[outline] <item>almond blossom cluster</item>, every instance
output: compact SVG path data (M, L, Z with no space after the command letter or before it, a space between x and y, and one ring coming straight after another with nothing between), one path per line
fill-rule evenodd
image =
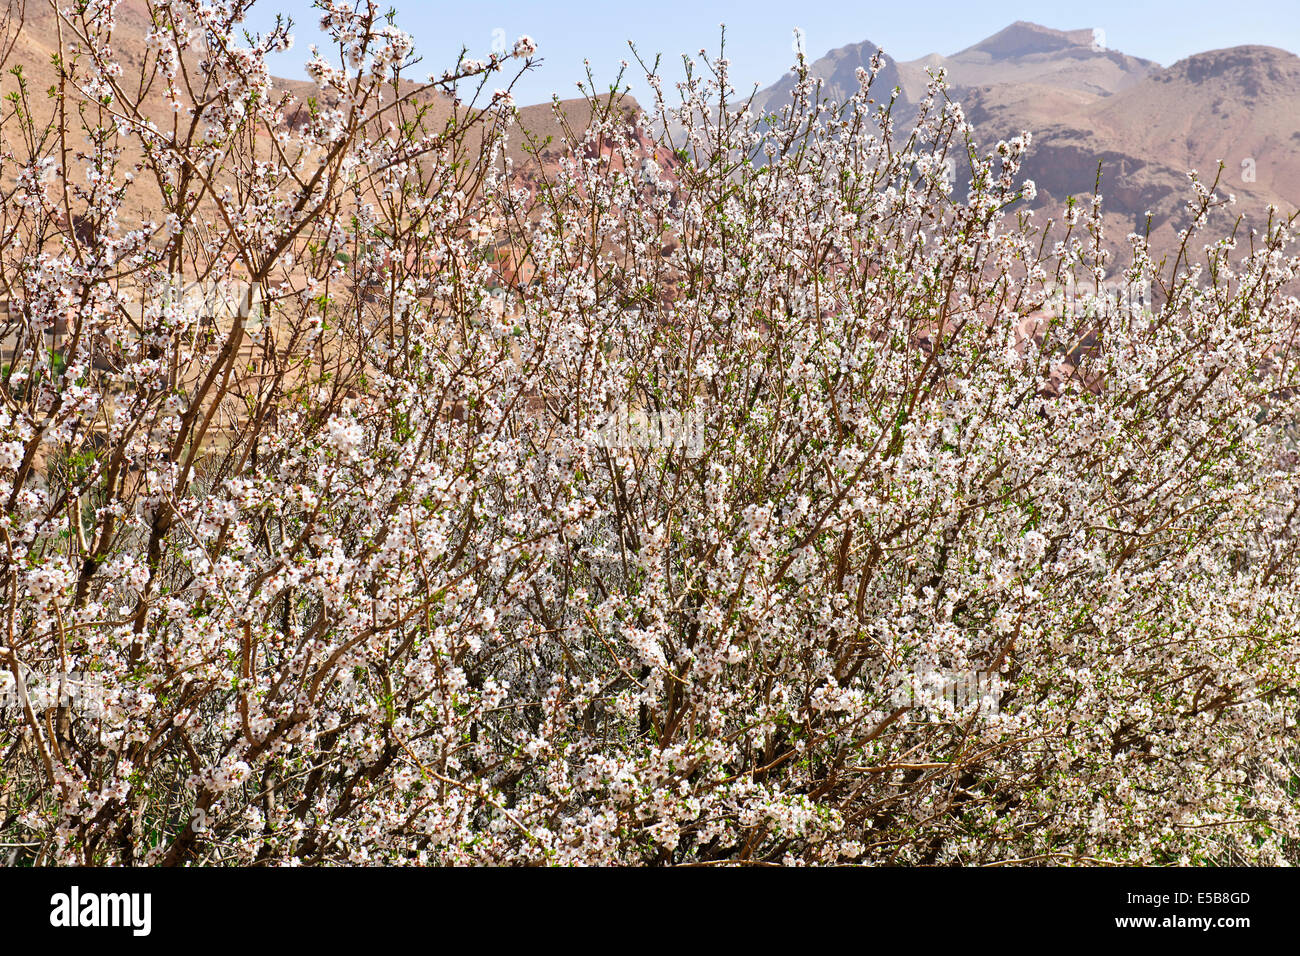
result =
M672 106L652 69L650 114L615 95L591 98L589 126L565 131L547 153L491 84L502 63L469 61L425 82L406 77L412 43L369 3L324 2L309 102L275 86L264 57L288 43L287 23L251 40L241 30L247 1L152 0L148 59L123 72L113 50L113 4L62 11L69 111L5 108L0 277L8 302L0 392L0 575L6 607L0 662L16 687L30 675L89 674L95 707L15 705L0 710L0 833L34 862L92 864L1295 863L1295 723L1300 685L1295 334L1300 313L1291 221L1279 217L1244 248L1201 238L1223 215L1215 185L1195 180L1182 256L1158 265L1135 234L1129 264L1106 261L1099 201L1054 223L1034 223L1019 168L1033 141L1024 135L981 151L939 76L914 116L900 117L868 69L848 103L827 103L803 63L789 104L757 117L730 91L725 58L697 60ZM1065 309L1053 290L1118 270L1159 290L1149 309ZM896 690L919 673L996 675L996 708ZM690 422L690 439L617 441L608 421ZM223 309L197 308L165 290L200 281L242 290ZM64 124L76 135L14 135Z

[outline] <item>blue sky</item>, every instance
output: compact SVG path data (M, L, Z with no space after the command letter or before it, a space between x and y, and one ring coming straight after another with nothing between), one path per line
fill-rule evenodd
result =
M870 39L898 59L912 59L931 52L950 54L975 43L1017 20L1029 20L1059 29L1102 28L1109 47L1169 64L1195 52L1243 44L1264 44L1300 52L1300 9L1294 0L1240 0L1232 4L1202 0L1101 0L1073 5L1007 0L931 0L927 3L796 3L753 0L742 3L701 0L530 2L526 0L465 0L453 4L388 0L397 11L397 23L413 35L425 59L420 75L449 67L463 45L480 58L492 50L494 38L504 35L510 45L519 34L530 34L538 43L545 64L515 87L519 103L545 102L554 91L565 97L577 95L574 83L583 77L586 57L600 82L611 83L632 39L644 54L664 53L666 62L680 64L680 54L717 49L720 23L727 24L727 45L734 83L743 94L755 83L766 87L793 63L792 32L797 27L803 30L810 59L835 47ZM274 63L277 74L299 76L310 43L320 38L309 0L259 0L254 7L252 26L265 25L278 12L294 17L296 45ZM644 84L633 79L632 91L646 103ZM681 77L679 67L663 71L670 81Z

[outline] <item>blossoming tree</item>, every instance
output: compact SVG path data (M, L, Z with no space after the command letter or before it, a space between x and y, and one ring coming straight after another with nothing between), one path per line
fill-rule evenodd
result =
M940 79L905 125L865 70L849 103L825 104L805 70L782 112L755 118L729 88L726 59L702 60L670 106L653 65L651 114L630 125L619 94L592 95L590 128L569 131L526 189L505 145L530 139L516 127L509 89L489 91L510 56L416 80L411 40L368 4L323 3L321 25L333 45L310 62L311 90L278 88L265 57L290 42L286 23L250 40L239 30L248 2L141 1L152 27L143 63L117 55L115 4L86 0L58 12L63 50L51 95L21 87L3 112L0 280L9 299L0 390L0 572L6 621L0 643L10 703L0 714L0 831L38 863L704 863L1279 862L1295 860L1298 475L1293 441L1297 265L1286 218L1239 244L1201 239L1222 199L1194 178L1182 254L1156 264L1135 234L1126 279L1154 278L1157 300L1140 310L1056 297L1067 278L1099 282L1107 269L1097 197L1049 229L1022 211L1024 136L982 153ZM919 692L918 674L985 675L996 690L973 700ZM534 269L532 282L501 284L485 235ZM525 68L536 48L523 37L512 58Z

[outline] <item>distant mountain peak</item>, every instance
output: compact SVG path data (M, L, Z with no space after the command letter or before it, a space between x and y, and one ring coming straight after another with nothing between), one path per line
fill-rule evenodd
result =
M1038 54L1047 54L1073 47L1093 48L1099 52L1104 49L1104 34L1091 28L1063 31L1026 21L1018 21L980 42L959 52L955 57L982 53L996 59L1014 58Z

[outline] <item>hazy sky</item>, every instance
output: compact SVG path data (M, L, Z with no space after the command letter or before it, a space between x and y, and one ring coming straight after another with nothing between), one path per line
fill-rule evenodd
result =
M1101 28L1109 47L1168 65L1193 53L1242 44L1263 44L1300 51L1300 8L1295 0L1136 0L1098 0L1076 4L987 0L931 0L927 3L797 3L751 0L742 3L705 0L527 2L523 0L465 0L452 4L390 0L397 11L397 23L416 37L417 50L425 56L420 75L448 68L463 45L481 59L493 49L494 38L504 37L509 45L522 33L536 39L544 64L515 88L520 103L577 95L574 83L584 76L583 59L589 59L597 80L608 86L633 39L643 54L661 53L676 66L682 53L717 50L720 24L727 24L727 46L735 87L744 94L755 83L766 87L793 64L793 29L802 28L811 60L845 44L871 40L897 59L912 59L931 52L950 54L977 42L1017 20L1028 20L1059 29ZM296 45L275 63L276 73L298 76L310 43L320 38L310 0L260 0L254 7L254 27L265 23L279 11L295 18ZM644 98L645 86L633 77L633 93ZM670 81L680 78L680 67L664 71Z

